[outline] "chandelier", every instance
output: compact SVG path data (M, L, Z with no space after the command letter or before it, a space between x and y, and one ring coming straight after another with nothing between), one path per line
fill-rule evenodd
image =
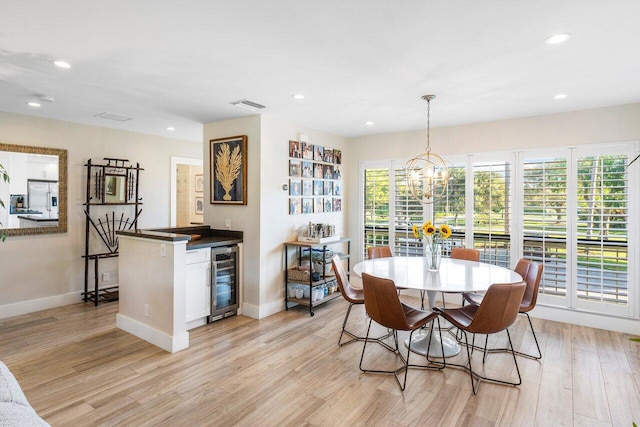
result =
M411 159L405 164L405 168L408 190L413 198L424 204L431 204L438 198L445 194L449 177L448 162L446 162L437 154L431 151L430 142L430 103L435 97L435 95L425 95L421 98L427 101L427 143L425 152Z

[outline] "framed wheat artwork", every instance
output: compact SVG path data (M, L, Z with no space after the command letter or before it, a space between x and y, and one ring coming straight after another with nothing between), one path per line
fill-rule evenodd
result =
M210 140L211 190L211 204L228 204L247 205L247 135Z

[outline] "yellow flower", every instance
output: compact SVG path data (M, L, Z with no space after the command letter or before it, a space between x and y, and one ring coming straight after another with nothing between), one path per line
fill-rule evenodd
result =
M436 231L436 229L434 225L429 221L427 221L423 226L423 230L425 235L433 235Z
M440 233L443 239L446 239L450 237L452 233L452 231L450 227L446 224L442 224L440 227Z
M414 238L418 239L419 238L424 237L428 238L429 242L434 241L438 239L445 239L449 238L452 234L452 230L447 224L443 224L438 227L429 220L420 226L414 224L411 229L413 234Z

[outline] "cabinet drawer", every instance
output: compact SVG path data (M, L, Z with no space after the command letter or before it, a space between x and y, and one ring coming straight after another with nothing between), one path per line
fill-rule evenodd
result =
M190 250L186 251L186 264L190 264L210 261L211 252L210 248L205 248L203 249L198 249Z

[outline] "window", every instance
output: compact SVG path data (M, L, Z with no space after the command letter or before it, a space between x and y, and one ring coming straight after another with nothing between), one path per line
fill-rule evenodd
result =
M365 197L365 248L370 245L391 245L397 255L422 255L422 242L412 237L411 225L421 223L429 217L439 224L446 223L452 227L453 234L445 246L445 257L451 246L471 246L481 250L481 261L512 268L519 257L544 264L544 271L539 292L539 302L614 315L632 316L637 295L637 266L628 262L637 254L638 228L630 227L629 218L637 218L640 195L637 191L630 191L630 182L638 182L638 171L625 166L636 154L636 143L589 146L577 148L535 150L505 155L494 153L468 156L466 161L452 165L446 194L432 205L423 205L409 197L403 161L389 161L364 169Z

